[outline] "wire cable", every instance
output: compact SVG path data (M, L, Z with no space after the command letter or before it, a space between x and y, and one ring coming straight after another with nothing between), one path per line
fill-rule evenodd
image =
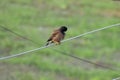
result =
M120 80L120 77L112 79L113 80Z
M10 30L12 29L7 28L2 25L0 25L1 28L11 33L16 35L17 36L21 37L21 38L29 41L35 44L39 44L38 43L26 37L19 34L14 31Z
M77 36L73 37L67 39L62 41L63 42L64 42L78 38L82 36L96 32L106 29L117 26L120 26L120 23L111 25L101 28L94 30L86 32Z
M105 26L105 27L94 30L84 33L74 37L72 37L62 41L60 42L64 42L75 39L85 35L89 34L103 30L109 28L117 26L120 26L120 23L116 24L114 24L109 26ZM47 46L44 46L30 50L16 54L10 55L11 56L0 57L0 60L2 60L15 57L25 54L39 50L44 49L53 45L54 44L51 44Z
M92 64L97 66L111 70L115 71L119 71L115 68L113 68L108 66L102 65L98 63L93 62L86 59L75 56L76 55L69 54L65 52L54 49L55 51L59 52L64 55L71 57L78 60ZM73 52L73 54L74 54L74 53Z

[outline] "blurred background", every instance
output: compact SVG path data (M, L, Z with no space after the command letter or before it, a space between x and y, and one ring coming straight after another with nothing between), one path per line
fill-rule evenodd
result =
M37 45L12 33L0 27L0 57L7 56L20 53L21 52L37 48L42 46L46 44L46 41L50 35L53 30L58 28L63 25L68 26L68 30L66 33L65 39L96 29L104 27L113 24L120 23L120 1L114 0L115 1L109 0L0 0L0 25L10 29L13 31L26 37L37 43ZM63 55L60 51L68 53L84 59L86 59L99 64L104 65L118 69L120 68L120 26L114 27L101 31L81 37L61 44L57 46L52 46L48 48L37 51L27 54L14 58L4 60L0 60L0 80L112 80L112 79L120 76L116 73L120 73L120 70L116 71L107 69L96 65L91 64ZM56 52L54 49L60 50Z

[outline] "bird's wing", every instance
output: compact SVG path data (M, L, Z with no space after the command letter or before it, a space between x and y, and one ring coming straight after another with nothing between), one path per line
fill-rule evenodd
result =
M52 38L56 36L59 32L58 30L55 30L52 34L47 41L48 42L52 40Z

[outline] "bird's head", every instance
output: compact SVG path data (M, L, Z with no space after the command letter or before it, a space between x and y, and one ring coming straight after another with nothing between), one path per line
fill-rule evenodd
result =
M61 32L66 32L67 31L67 27L65 26L61 26L60 29Z

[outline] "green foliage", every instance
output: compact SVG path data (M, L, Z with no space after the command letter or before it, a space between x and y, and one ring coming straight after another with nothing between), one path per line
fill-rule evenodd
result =
M21 38L1 28L0 29L0 57L18 53L39 47L43 46L48 38L53 29L57 28L62 25L68 26L68 30L67 33L66 38L72 37L83 33L89 31L100 28L110 25L115 24L120 22L120 16L119 12L120 6L119 8L120 3L115 2L111 0L83 0L78 1L74 0L66 1L68 0L58 0L60 1L54 0L0 0L0 25L2 25L38 43L37 45ZM60 45L34 52L19 57L6 60L0 61L1 68L0 74L3 74L4 76L0 75L0 78L4 80L111 80L116 77L118 77L117 73L119 73L119 71L114 72L114 71L104 69L99 67L95 65L91 65L87 63L73 59L73 58L63 55L59 52L54 51L53 48L75 55L78 57L93 61L93 62L97 62L104 65L110 65L108 66L119 68L120 66L118 62L120 60L119 56L120 50L120 39L119 37L120 31L119 27L114 27L109 29L98 32L91 34L85 36L74 40L63 43Z

